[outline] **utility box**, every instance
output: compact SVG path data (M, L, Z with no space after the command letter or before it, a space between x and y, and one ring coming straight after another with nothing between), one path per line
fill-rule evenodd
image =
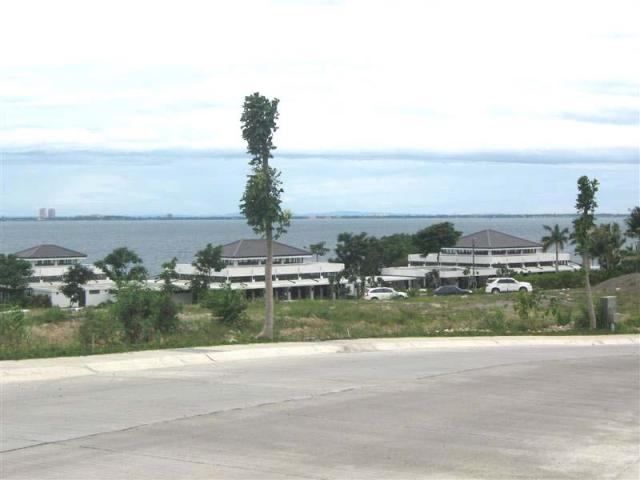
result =
M600 298L601 311L602 325L604 328L608 328L612 331L615 331L617 307L617 296L606 296Z

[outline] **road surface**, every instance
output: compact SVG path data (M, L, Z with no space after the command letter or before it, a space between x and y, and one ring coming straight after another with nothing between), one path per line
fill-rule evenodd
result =
M357 478L625 478L640 479L640 357L637 345L589 346L510 346L328 354L238 361L5 384L1 385L0 479L59 479L279 478L294 479Z

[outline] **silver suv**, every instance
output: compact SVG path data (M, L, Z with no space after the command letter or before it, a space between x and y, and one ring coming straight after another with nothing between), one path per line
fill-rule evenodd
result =
M508 292L532 292L533 290L532 285L527 282L519 282L512 278L506 277L504 278L496 278L490 279L485 289L485 292L494 294Z

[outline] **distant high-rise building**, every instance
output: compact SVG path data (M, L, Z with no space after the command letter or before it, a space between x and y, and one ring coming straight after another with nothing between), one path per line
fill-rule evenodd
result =
M42 220L47 219L47 209L45 208L40 208L39 211L39 217L38 215L39 220Z
M49 208L47 214L47 218L50 219L54 219L56 215L56 213L55 208Z

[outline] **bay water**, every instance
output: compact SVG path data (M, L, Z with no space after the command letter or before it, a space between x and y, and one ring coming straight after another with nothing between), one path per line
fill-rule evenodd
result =
M0 221L0 253L13 253L40 244L55 244L88 254L88 262L93 262L102 258L117 247L124 246L136 251L151 274L158 274L162 263L176 256L181 263L191 263L195 253L209 243L216 245L229 243L242 238L257 238L243 219L205 220L154 219L150 220L110 220ZM501 217L409 218L364 217L356 218L301 218L293 220L288 232L280 241L301 248L323 241L333 250L325 257L332 257L338 234L345 232L357 233L364 232L378 237L398 233L414 233L431 224L447 221L453 222L456 228L466 234L489 228L538 242L545 233L543 225L567 227L571 230L572 217L568 216L505 217ZM603 216L596 218L599 223L617 222L623 227L623 216ZM569 244L564 251L573 252Z

